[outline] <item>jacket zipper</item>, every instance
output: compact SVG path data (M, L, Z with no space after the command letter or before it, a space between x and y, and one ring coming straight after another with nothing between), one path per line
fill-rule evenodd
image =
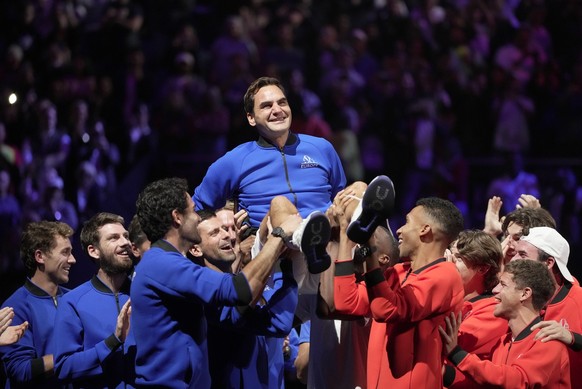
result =
M286 181L288 185L290 192L293 196L294 200L293 202L296 207L298 206L297 197L296 193L293 190L292 186L290 182L286 159L283 148L279 148L283 161L286 180Z

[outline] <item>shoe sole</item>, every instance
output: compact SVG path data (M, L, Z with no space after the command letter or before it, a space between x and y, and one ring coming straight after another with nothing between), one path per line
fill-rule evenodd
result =
M309 272L313 274L317 274L326 270L331 265L331 259L326 250L329 241L331 236L331 229L330 222L322 212L311 216L305 227L301 241L301 250L304 254L308 267Z
M362 213L348 226L347 233L348 237L354 242L362 244L366 244L374 232L375 228L381 224L390 216L394 208L395 196L394 184L388 176L378 176L369 184L362 199Z

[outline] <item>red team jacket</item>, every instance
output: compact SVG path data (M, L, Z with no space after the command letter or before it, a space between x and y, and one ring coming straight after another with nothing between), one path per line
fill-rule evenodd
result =
M336 311L341 314L371 317L370 306L366 286L364 282L356 283L356 279L353 269L353 261L336 262L336 275L334 279L334 303ZM389 373L388 360L386 350L387 335L386 330L386 323L381 323L373 320L371 324L367 356L367 388L387 387ZM407 270L401 267L401 279L404 280Z
M470 300L464 302L463 307L463 320L459 329L458 344L465 351L476 354L481 359L491 359L493 348L498 342L500 338L508 332L508 323L506 319L495 317L493 314L494 309L497 302L491 294L485 294L477 296ZM480 388L470 377L466 377L459 371L447 360L445 362L447 366L447 372L444 379L445 385L450 389L457 389Z
M464 374L472 377L480 387L489 385L506 389L537 388L560 389L570 388L569 360L566 346L558 341L550 341L545 343L533 340L538 330L531 332L530 327L542 319L538 318L527 327L513 340L510 331L499 340L493 352L491 361L480 359L477 355L468 353L459 346L449 354L449 358Z
M554 320L558 322L563 326L571 331L578 333L582 333L582 289L577 282L573 284L566 282L557 292L548 305L544 315L544 320ZM582 351L575 351L568 347L570 362L571 380L572 388L582 388Z
M389 388L443 388L442 367L444 360L442 353L442 342L438 329L439 325L444 325L444 318L449 316L451 312L459 312L462 308L464 293L461 277L455 265L441 258L409 274L402 283L398 278L400 264L385 271L386 282L379 282L378 277L370 272L366 276L372 315L375 320L387 323L387 348L389 368Z

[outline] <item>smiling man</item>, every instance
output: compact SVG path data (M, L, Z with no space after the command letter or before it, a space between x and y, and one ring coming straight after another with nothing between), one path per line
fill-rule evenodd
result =
M73 234L73 229L65 223L45 221L29 223L22 234L20 251L28 276L23 286L4 302L3 307L12 306L14 310L13 325L29 322L29 328L19 342L2 348L2 356L8 380L8 387L12 388L33 386L37 388L57 388L58 386L53 376L53 351L50 345L53 335L53 324L59 302L68 289L59 286L68 282L70 269L76 261L72 253L70 238Z
M446 326L439 328L443 341L444 352L452 363L466 375L471 377L479 386L511 388L570 388L570 376L568 354L565 345L557 341L542 342L536 339L537 330L532 330L532 326L541 321L540 313L554 292L554 286L545 266L539 262L526 260L516 260L509 263L500 277L500 281L493 291L497 302L493 314L508 321L509 331L493 346L491 360L481 360L476 354L468 353L458 346L458 332L461 322L460 317L453 314L446 321Z
M201 265L225 273L232 273L231 265L236 259L235 247L230 237L229 231L223 228L224 224L218 217L216 212L209 210L202 210L197 212L201 219L198 225L198 230L201 238L199 243L195 244L190 251L191 255L201 260Z
M565 337L561 339L568 347L570 359L572 385L573 389L582 387L582 377L579 373L582 368L582 353L580 352L582 327L582 289L567 267L570 251L570 247L566 239L554 228L546 227L535 227L529 229L529 234L522 236L517 243L513 260L522 259L528 259L542 263L547 267L556 291L546 306L544 317L544 322L537 324L535 328L541 328L538 338L542 339L549 335L562 333ZM560 337L553 336L548 339L560 339Z
M325 212L338 192L345 187L346 180L342 164L333 146L326 139L290 132L292 111L281 83L276 78L262 77L252 82L244 96L244 107L248 123L257 130L260 139L239 145L211 165L201 183L195 190L193 196L197 209L221 209L228 199L234 199L237 206L234 212L244 208L249 214L251 227L258 228L269 209L271 200L278 195L286 196L305 219L313 211ZM310 292L317 293L317 281Z
M129 335L129 320L130 312L128 272L132 269L131 246L123 218L118 215L103 212L95 215L85 223L81 232L81 242L84 250L99 267L97 274L90 280L69 292L61 301L58 307L55 322L55 371L59 379L65 383L72 383L74 387L126 388L132 387L133 377L133 337Z
M291 331L297 302L297 285L293 277L291 260L280 259L280 271L276 270L272 278L272 287L266 287L257 305L250 307L227 307L207 304L205 308L208 322L208 344L210 372L213 388L225 387L236 388L242 387L269 388L277 387L276 382L282 381L282 373L274 369L270 376L269 342L273 339L285 337ZM204 266L222 273L232 273L232 264L236 258L236 253L228 231L216 212L209 210L202 210L197 212L201 218L198 228L201 240L190 249L190 254ZM286 199L279 197L278 200L288 203ZM282 350L282 342L278 350Z

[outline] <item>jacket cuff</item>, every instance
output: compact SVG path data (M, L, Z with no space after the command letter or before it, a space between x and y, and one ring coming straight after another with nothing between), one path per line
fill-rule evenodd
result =
M353 262L354 261L351 260L347 261L340 261L342 262L336 261L335 264L335 276L345 276L354 274L354 269Z
M386 281L383 274L381 269L380 268L376 268L365 274L365 279L366 285L369 289L370 288L381 283L382 282Z
M449 365L445 365L445 370L443 376L443 383L445 387L447 387L451 385L454 381L456 376L456 370L453 366Z
M44 375L44 362L42 357L38 358L36 358L31 360L31 376L33 379Z
M238 299L237 303L240 305L247 305L251 303L252 299L252 295L250 287L245 275L241 272L233 277L233 282L235 290L237 294Z
M456 366L469 354L458 345L448 354L448 359Z
M573 336L573 343L569 347L575 351L581 351L582 349L582 334L571 332Z
M105 339L105 345L112 351L113 351L120 347L123 343L119 340L115 334L111 334L108 338Z

